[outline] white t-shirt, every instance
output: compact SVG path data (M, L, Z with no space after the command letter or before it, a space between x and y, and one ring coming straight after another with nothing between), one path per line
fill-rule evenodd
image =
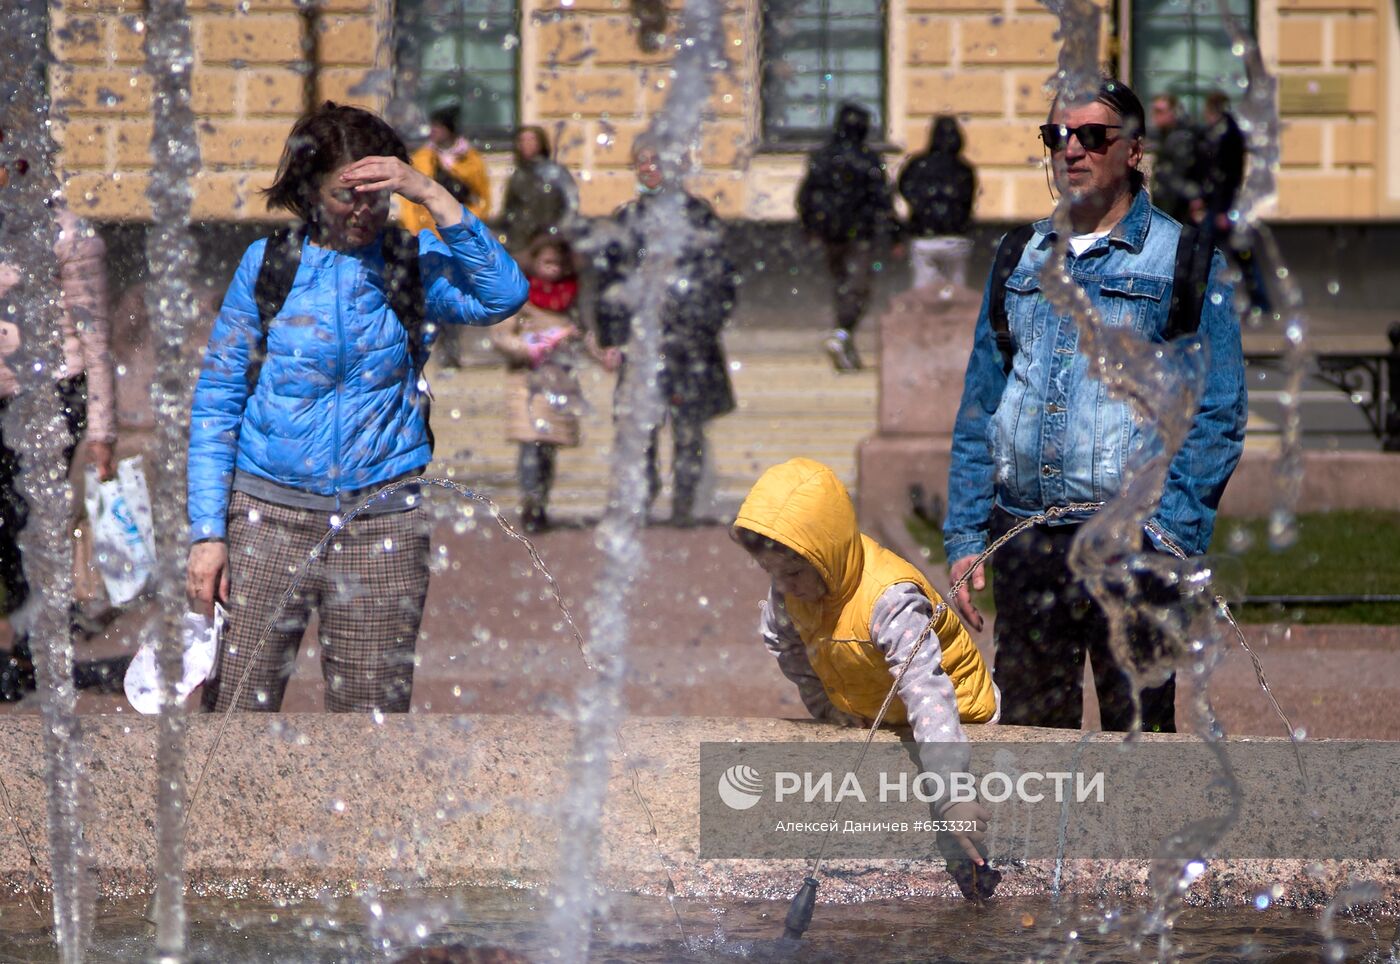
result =
M1108 230L1100 232L1071 236L1069 240L1069 245L1075 255L1080 256L1096 241L1107 236L1111 232Z

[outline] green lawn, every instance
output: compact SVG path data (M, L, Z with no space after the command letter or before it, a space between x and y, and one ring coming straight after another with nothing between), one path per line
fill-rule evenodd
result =
M1242 596L1400 594L1400 513L1372 511L1348 511L1300 516L1297 543L1277 553L1269 548L1266 520L1220 518L1212 548L1221 591L1230 599ZM1400 603L1359 603L1343 605L1315 605L1286 609L1280 606L1236 606L1236 616L1246 622L1345 623L1400 625ZM918 518L909 521L910 534L930 548L932 561L942 563L944 558L940 533ZM989 591L977 603L986 613L992 609Z

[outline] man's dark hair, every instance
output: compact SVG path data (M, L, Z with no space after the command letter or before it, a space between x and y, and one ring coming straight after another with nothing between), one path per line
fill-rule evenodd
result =
M432 112L429 117L429 122L443 126L454 138L459 132L459 108L455 105L450 105Z
M956 118L950 115L939 115L934 120L931 131L930 142L930 152L957 156L963 149L963 138L961 130Z
M268 208L288 210L303 221L310 221L321 179L337 167L370 156L392 156L408 162L408 153L402 140L389 124L370 110L328 102L297 121L288 137L273 184L263 191Z
M1206 108L1215 113L1222 115L1227 112L1230 106L1230 99L1224 92L1216 90L1207 95L1204 102Z
M1142 102L1127 84L1110 77L1102 77L1093 102L1103 104L1118 115L1123 125L1122 136L1140 140L1146 132L1146 115ZM1145 178L1141 171L1134 169L1129 174L1131 189L1135 195L1144 186ZM1053 118L1054 112L1059 103L1057 99L1051 106L1047 121Z
M1144 108L1138 96L1124 83L1111 79L1105 79L1101 84L1095 100L1115 111L1123 121L1124 135L1140 139L1146 131L1146 117Z
M549 137L545 129L538 125L523 125L517 131L514 143L518 145L518 139L521 134L532 131L536 136L540 147L540 156L547 159L551 157L551 145ZM521 160L518 147L514 147L514 154L518 164Z

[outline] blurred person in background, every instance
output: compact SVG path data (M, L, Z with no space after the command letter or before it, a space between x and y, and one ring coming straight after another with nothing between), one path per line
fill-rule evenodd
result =
M1246 223L1238 233L1232 213L1245 177L1248 153L1246 138L1230 110L1230 101L1222 91L1214 91L1206 97L1196 170L1196 177L1200 185L1200 199L1193 201L1193 214L1207 240L1225 252L1240 273L1243 288L1253 311L1268 313L1271 309L1263 271L1258 259L1253 227Z
M884 162L878 153L866 143L872 123L872 112L857 103L847 102L840 105L830 140L810 154L806 174L797 194L797 213L808 236L821 243L834 284L836 326L823 343L837 371L854 372L863 366L854 342L855 330L868 305L876 262L884 245L897 242L900 233Z
M647 242L641 231L652 206L678 194L685 222L676 229L683 233L684 247L677 259L673 276L656 279L668 286L661 310L661 365L657 386L664 406L662 421L670 424L673 440L673 489L671 523L685 527L697 525L696 498L706 460L705 422L734 410L736 405L720 334L736 306L738 274L724 251L723 224L707 202L685 191L680 172L667 171L655 146L643 135L632 147L638 196L615 211L611 228L615 233L598 258L598 289L597 318L599 345L604 348L620 347L625 366L633 334L633 309L625 295L630 281L649 270ZM654 501L662 486L656 463L658 423L646 452L650 498Z
M1153 159L1150 190L1153 205L1183 224L1195 223L1192 213L1193 202L1202 196L1201 185L1196 178L1198 137L1178 98L1172 94L1160 94L1151 101L1151 128Z
M502 223L507 248L513 253L523 252L540 234L559 234L562 226L576 213L578 205L577 190L574 180L567 170L552 159L550 141L542 126L523 126L515 136L514 145L515 168L508 181L503 204Z
M518 258L529 283L528 303L511 319L491 329L491 344L508 362L506 393L507 438L519 444L517 477L521 493L521 523L527 534L548 529L547 507L555 473L557 449L579 446L581 417L587 410L577 370L586 356L613 372L621 362L619 349L601 349L593 332L584 333L579 326L578 294L579 286L573 250L566 240L545 231Z
M410 154L410 165L444 187L457 203L465 207L480 220L485 221L490 214L490 184L485 162L481 154L459 130L459 109L449 105L430 114L428 141ZM436 231L437 227L427 209L421 205L405 200L400 204L399 221L404 229L414 234L424 230ZM440 331L437 345L439 361L445 368L458 368L461 362L458 333L454 326L446 326Z
M58 233L53 245L54 259L50 267L61 299L59 319L62 335L63 365L52 374L52 387L65 420L64 458L70 468L80 439L84 441L85 459L96 467L99 479L106 481L116 477L115 371L110 352L106 258L106 245L90 226L64 205L56 210ZM12 365L22 346L24 318L3 308L18 308L16 296L25 279L22 267L9 263L0 266L0 373L0 583L3 611L13 631L12 649L0 658L0 700L15 701L36 687L35 673L28 638L32 599L17 539L27 520L29 508L17 485L21 465L18 453L6 442L5 433L21 427L5 424L9 403L23 388ZM81 661L74 666L75 680L79 687L119 688L129 656L113 660ZM28 173L28 162L21 158L0 154L0 192ZM9 213L0 205L0 220ZM0 152L6 147L0 130Z
M975 169L962 157L963 135L955 117L945 115L934 118L928 151L909 157L898 178L898 189L909 207L909 231L914 237L911 247L914 288L932 284L951 284L966 287L966 263L972 249L972 242L968 235L977 188Z

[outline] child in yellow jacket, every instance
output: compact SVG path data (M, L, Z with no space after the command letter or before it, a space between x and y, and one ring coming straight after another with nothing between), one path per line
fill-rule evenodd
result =
M942 599L916 567L860 532L851 499L832 469L818 462L800 457L768 469L751 489L734 521L733 536L772 579L769 595L762 608L760 632L784 675L795 683L813 718L870 726L904 665L908 664L883 723L911 727L915 740L928 747L967 742L962 723L992 723L999 717L1000 695L986 664L958 617L946 605L925 635ZM970 875L961 854L982 865L977 834L964 840L955 834L949 868L968 897ZM941 819L985 819L979 804L955 804L937 811ZM976 894L995 886L994 871L984 870L977 879Z

